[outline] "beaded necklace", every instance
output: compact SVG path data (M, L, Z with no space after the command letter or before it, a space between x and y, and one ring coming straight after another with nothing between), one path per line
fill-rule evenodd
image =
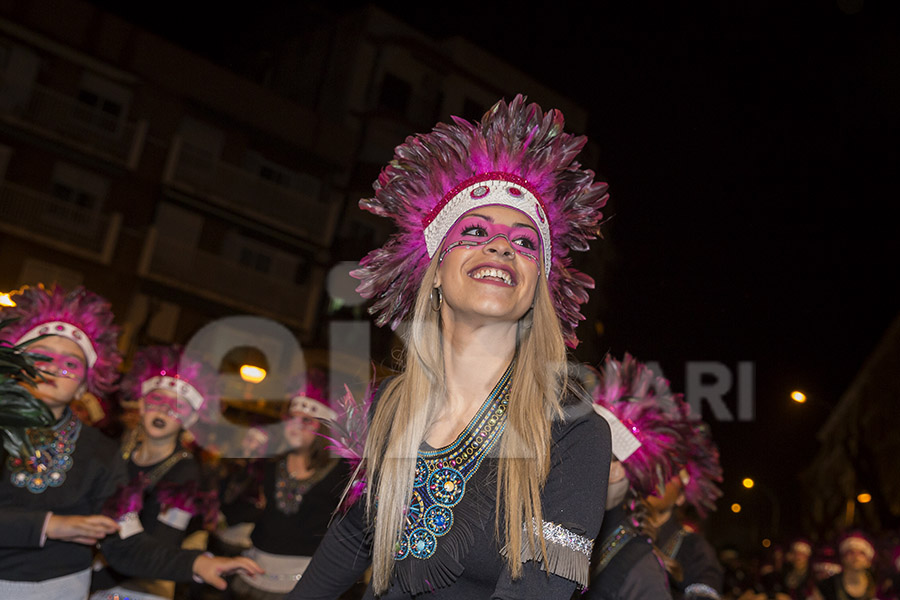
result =
M27 432L35 452L24 460L18 457L9 457L7 463L10 473L10 482L18 488L25 488L31 493L40 494L50 487L59 487L66 480L66 472L70 470L75 462L72 457L83 423L67 408L59 423L50 428L30 429Z
M448 533L453 525L454 517L452 508L461 501L465 493L466 484L477 470L484 458L495 444L505 428L511 376L514 363L511 363L476 415L467 427L450 446L436 450L418 452L416 463L413 492L407 512L404 530L400 537L394 559L400 562L409 556L419 559L429 559L437 548L438 538Z
M310 477L300 480L292 477L287 467L287 455L278 462L276 470L275 490L276 504L279 511L287 515L292 515L297 513L304 496L313 487L327 475L338 462L337 458L332 458L328 463L314 472Z

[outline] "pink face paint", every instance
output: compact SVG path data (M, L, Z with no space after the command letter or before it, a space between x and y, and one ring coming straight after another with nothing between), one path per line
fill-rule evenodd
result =
M45 357L50 360L35 360L35 367L40 371L53 376L71 379L83 380L87 373L87 369L84 363L79 359L69 354L62 354L43 348L37 348L29 352Z
M441 255L441 261L450 250L461 246L468 247L482 246L500 237L504 238L519 255L538 264L542 248L537 232L533 227L523 223L518 223L512 226L492 222L484 217L476 214L462 217L451 229L445 237L444 249ZM523 220L529 219L523 214Z
M188 402L184 400L179 401L177 397L173 397L158 390L153 390L143 396L145 411L150 412L159 412L168 416L175 417L184 422L184 420L192 414L192 410Z

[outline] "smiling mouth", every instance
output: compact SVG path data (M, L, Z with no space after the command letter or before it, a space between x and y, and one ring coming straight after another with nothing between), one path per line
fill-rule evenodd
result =
M515 286L516 282L512 276L508 271L502 269L491 267L482 267L470 273L470 277L480 280L485 279L500 281L510 286Z

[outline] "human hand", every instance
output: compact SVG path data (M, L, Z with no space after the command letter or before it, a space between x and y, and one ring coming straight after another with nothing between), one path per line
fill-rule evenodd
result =
M49 519L46 532L47 538L87 545L94 545L108 534L115 533L119 528L117 523L112 519L103 515L59 515L53 514Z
M264 573L263 569L251 559L244 557L218 557L204 554L197 557L192 568L194 574L208 584L220 590L226 590L227 584L223 576L240 570L251 576Z

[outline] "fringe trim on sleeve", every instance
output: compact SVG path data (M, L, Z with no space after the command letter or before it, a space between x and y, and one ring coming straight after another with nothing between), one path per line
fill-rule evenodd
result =
M586 588L588 584L590 575L590 560L593 549L594 541L582 535L577 534L561 525L546 521L542 521L542 530L547 550L546 560L532 552L531 544L527 543L527 539L523 541L520 557L522 562L535 561L541 564L542 569L558 576L577 583L580 589ZM539 538L535 535L535 550L540 553ZM504 556L508 556L508 547L504 546L500 553ZM534 524L533 531L538 528Z

